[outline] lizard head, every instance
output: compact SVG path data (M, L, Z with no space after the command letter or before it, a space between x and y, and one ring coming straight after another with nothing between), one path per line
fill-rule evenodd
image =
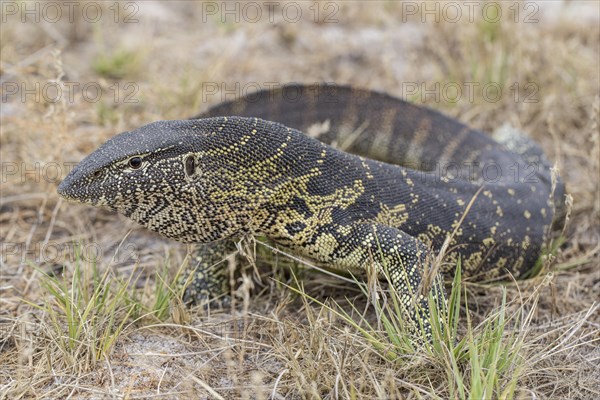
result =
M274 176L263 167L250 180L249 171L270 156L274 127L287 130L284 126L252 118L222 117L197 120L161 121L149 124L135 130L119 134L106 142L77 165L58 187L58 193L68 200L118 212L162 235L183 242L210 242L238 234L247 227L249 214L261 200L257 197L268 194L269 182Z

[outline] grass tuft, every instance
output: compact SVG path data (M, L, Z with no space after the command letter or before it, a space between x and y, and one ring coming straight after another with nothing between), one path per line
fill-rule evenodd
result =
M86 369L95 367L97 362L108 356L117 339L126 327L130 317L139 305L131 301L127 291L133 275L126 280L113 276L108 268L104 274L100 275L96 267L96 262L92 261L85 265L80 250L82 246L75 246L75 262L71 279L54 277L37 268L41 275L40 284L44 294L41 305L24 300L29 304L42 311L44 320L42 325L48 340L48 350L44 353L48 358L49 365L65 363L64 368L79 365Z
M502 303L479 324L474 327L469 313L464 311L468 308L466 290L463 301L460 268L459 262L449 298L447 310L438 311L434 306L435 302L431 295L429 299L431 312L430 321L432 325L434 341L431 345L423 345L424 332L411 333L410 322L405 319L398 294L393 290L384 291L378 283L373 285L356 280L356 284L371 301L371 306L377 316L376 323L370 322L367 310L361 311L349 301L350 312L341 304L334 301L331 306L309 295L300 288L287 287L307 300L318 304L326 310L334 314L363 337L382 359L402 369L407 360L419 360L411 374L415 385L426 385L428 378L433 375L443 379L449 398L471 399L494 398L504 399L513 398L522 372L526 367L526 357L523 353L524 342L528 333L532 310L526 312L523 304L508 316L506 290L502 290ZM369 287L376 287L376 294L370 293ZM460 325L466 327L464 331L459 330ZM536 297L528 300L537 303Z
M92 64L94 71L100 76L111 79L121 79L128 76L133 76L139 71L141 66L142 56L140 52L120 48L110 52L106 51L97 55Z

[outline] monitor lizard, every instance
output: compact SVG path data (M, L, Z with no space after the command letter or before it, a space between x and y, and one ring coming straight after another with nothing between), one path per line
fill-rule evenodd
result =
M445 302L441 273L452 276L460 259L463 274L477 280L497 279L510 274L519 279L531 271L549 238L553 222L560 219L565 190L563 182L552 174L550 164L535 143L508 126L499 130L494 139L436 111L377 92L342 86L293 84L274 89L261 91L218 105L191 119L154 122L113 137L79 163L59 186L58 193L66 199L118 212L157 233L180 242L201 244L196 263L186 274L193 275L185 292L188 299L209 298L226 289L225 267L218 262L235 250L234 241L244 235L263 236L301 256L330 267L354 271L374 267L381 276L387 276L400 297L408 318L431 340L430 304L443 309ZM433 268L435 255L442 250L441 270Z

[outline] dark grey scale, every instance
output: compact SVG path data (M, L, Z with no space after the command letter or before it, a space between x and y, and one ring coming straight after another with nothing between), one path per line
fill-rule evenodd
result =
M287 231L290 236L296 235L305 230L307 226L305 222L299 221L295 221L285 225L285 228Z
M167 203L166 199L159 197L154 196L156 197L153 197L153 201L152 205L145 211L150 215L155 215L160 213L168 209L170 205Z

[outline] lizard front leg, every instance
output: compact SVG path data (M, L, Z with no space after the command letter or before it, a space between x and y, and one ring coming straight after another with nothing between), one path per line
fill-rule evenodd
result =
M184 302L194 304L216 304L225 305L228 303L230 290L228 260L236 256L237 249L234 241L226 239L219 242L206 244L198 245L192 255L189 265L183 272L178 281L178 286L183 289L183 298Z
M355 223L341 241L339 248L332 254L334 263L341 267L366 268L369 263L374 264L380 276L387 276L398 295L404 309L411 322L411 330L417 332L422 328L426 336L426 340L432 342L432 330L428 295L431 294L439 311L445 309L446 303L442 279L439 273L434 276L428 288L424 287L424 275L431 264L431 257L428 248L418 239L395 228L376 223Z

